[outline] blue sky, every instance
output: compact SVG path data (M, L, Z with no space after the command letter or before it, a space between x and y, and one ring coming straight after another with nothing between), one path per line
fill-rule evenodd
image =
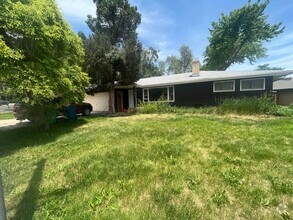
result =
M244 5L248 0L184 0L180 1L172 0L129 0L131 4L137 6L142 16L142 22L138 29L139 38L145 47L151 46L160 51L160 59L164 60L169 55L179 55L179 49L181 45L187 45L192 49L194 56L203 62L203 52L208 44L209 30L212 21L217 21L220 17L221 13L227 14L231 11ZM268 50L268 57L261 59L252 66L248 62L230 67L229 70L254 70L258 65L267 64L293 70L293 0L272 0L266 10L266 14L270 17L268 19L271 24L277 23L281 21L286 28L284 32L272 41L264 44ZM95 15L95 6L91 0L57 0L58 5L65 18L75 32L82 31L88 35L90 32L85 22L87 14Z

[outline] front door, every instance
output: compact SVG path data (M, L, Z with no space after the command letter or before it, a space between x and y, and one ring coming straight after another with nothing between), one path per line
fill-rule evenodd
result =
M123 93L121 91L117 91L117 104L118 112L122 112L123 110Z

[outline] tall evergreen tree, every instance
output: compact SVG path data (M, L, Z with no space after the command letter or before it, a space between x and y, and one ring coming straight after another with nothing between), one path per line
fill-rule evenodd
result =
M184 45L182 45L179 50L180 54L180 56L179 58L173 55L172 56L168 56L166 60L167 70L168 74L175 74L189 72L191 71L193 56L192 51L188 46Z
M88 15L87 24L93 33L86 44L86 63L85 68L92 79L93 83L108 87L109 93L109 102L110 110L114 111L114 83L118 82L122 84L130 84L139 79L139 68L140 60L141 44L138 40L136 30L141 21L141 17L136 7L130 5L127 0L93 0L97 8L95 18Z

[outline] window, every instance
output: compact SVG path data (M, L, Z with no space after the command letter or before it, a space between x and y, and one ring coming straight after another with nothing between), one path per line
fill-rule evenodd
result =
M175 98L174 87L162 87L158 88L151 88L143 89L143 101L146 102L163 101L170 102L174 102Z
M240 91L244 91L257 90L265 90L265 79L263 78L259 78L257 79L245 79L240 81Z
M231 92L235 91L235 81L233 80L229 81L224 81L218 82L214 82L213 87L213 91L216 92Z
M148 102L149 101L148 98L148 90L145 90L144 88L143 93L143 100L144 102Z

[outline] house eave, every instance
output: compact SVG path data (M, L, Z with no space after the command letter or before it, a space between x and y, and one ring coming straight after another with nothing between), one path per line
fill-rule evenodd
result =
M160 83L147 84L143 85L139 84L135 84L137 88L159 87L168 86L178 85L187 84L199 83L208 82L220 81L231 80L241 79L254 78L273 77L279 77L289 75L293 73L293 71L282 71L284 72L275 73L277 72L265 74L258 75L260 74L250 75L244 75L227 77L223 77L207 78L197 79L196 76L189 76L195 78L195 80L190 80L174 82Z

